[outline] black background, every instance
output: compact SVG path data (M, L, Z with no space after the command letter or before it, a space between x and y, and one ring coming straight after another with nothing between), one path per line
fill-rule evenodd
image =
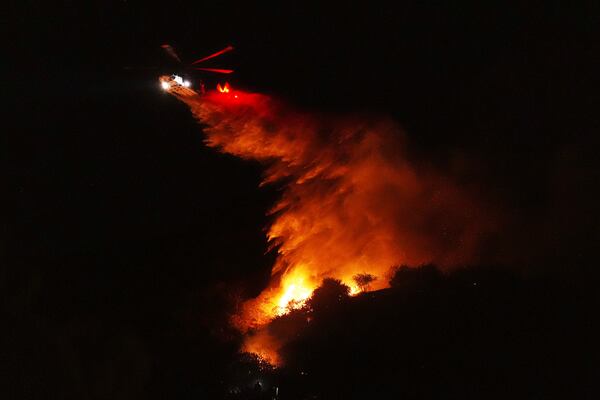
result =
M62 398L184 398L220 387L228 377L220 372L235 354L236 342L224 324L233 297L255 296L268 279L273 256L265 256L265 213L277 194L277 188L258 189L261 168L203 147L201 131L184 105L159 90L156 77L165 69L160 44L171 43L187 61L232 44L237 49L214 64L237 69L232 85L280 97L304 110L335 113L374 112L394 117L408 133L412 156L445 166L457 157L468 161L462 175L499 203L510 217L520 244L507 242L508 259L520 260L506 267L557 280L588 281L594 269L597 240L596 182L598 177L597 137L597 27L599 7L594 1L568 5L551 2L464 2L440 5L411 1L390 6L371 3L332 5L203 2L150 4L142 1L42 4L27 2L10 7L4 92L8 101L5 155L9 204L4 231L2 291L7 294L9 360L7 368L15 393Z

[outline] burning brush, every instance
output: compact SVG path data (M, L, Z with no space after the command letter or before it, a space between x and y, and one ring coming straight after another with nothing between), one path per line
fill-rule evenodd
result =
M216 91L209 91L203 96L189 95L186 87L170 91L190 107L193 114L205 126L206 144L222 152L265 163L264 183L283 182L282 196L272 208L273 223L268 227L267 236L277 254L270 283L257 298L248 300L231 322L242 332L248 333L244 350L258 354L275 364L279 361L276 351L286 339L273 337L264 329L272 320L304 305L325 278L337 279L348 287L351 295L387 287L390 268L401 264L416 265L435 263L444 268L476 261L480 240L495 226L494 222L475 199L440 171L409 162L405 154L405 136L395 123L384 118L324 118L298 112L268 96L243 92L219 85ZM171 83L172 79L161 77L161 82Z

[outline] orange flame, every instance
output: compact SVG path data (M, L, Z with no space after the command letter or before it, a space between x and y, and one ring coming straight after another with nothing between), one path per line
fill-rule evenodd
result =
M377 290L387 286L390 268L401 264L416 265L432 262L442 267L474 262L482 234L495 229L489 210L484 211L446 175L436 170L409 162L405 156L404 135L394 123L386 119L354 118L343 120L325 120L295 112L265 96L240 92L240 98L234 102L217 94L230 92L226 83L215 95L209 94L199 100L195 98L182 98L191 108L195 116L206 125L205 132L207 145L242 158L256 160L268 164L263 183L285 181L281 197L271 211L274 219L266 235L278 254L270 284L257 298L247 301L239 314L233 317L233 324L243 332L255 332L248 335L243 349L260 355L275 364L280 362L277 353L281 340L266 333L264 327L274 319L304 305L325 277L339 279L350 288L350 294L355 295L364 290ZM376 278L368 287L361 287L353 279L358 274L369 274Z
M228 93L230 92L230 88L228 83L227 82L223 85L225 86L221 86L220 84L217 84L217 88L220 93Z

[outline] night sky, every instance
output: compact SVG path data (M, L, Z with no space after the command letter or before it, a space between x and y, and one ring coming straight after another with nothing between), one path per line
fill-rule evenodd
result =
M340 114L367 113L393 117L407 133L411 157L457 174L471 188L492 201L505 218L507 230L491 246L503 254L492 272L468 272L449 277L434 299L395 293L348 307L360 315L395 315L398 319L384 317L387 335L375 337L364 325L355 326L356 336L339 341L351 347L376 339L390 343L401 336L408 317L425 333L439 328L436 321L458 321L457 338L472 330L481 316L507 332L486 330L475 348L464 349L469 340L458 340L440 352L428 344L432 334L401 337L424 349L424 358L437 372L430 376L405 365L385 368L387 382L396 381L395 372L417 376L403 390L387 388L380 373L376 392L365 389L372 376L343 396L390 393L421 399L451 392L465 397L526 396L500 385L466 383L484 351L518 353L536 343L529 359L497 359L480 380L499 376L516 390L534 385L533 394L554 393L555 385L593 398L587 329L598 245L598 91L598 3L590 1L571 6L554 2L427 5L416 1L400 2L392 7L366 2L360 5L259 4L215 2L161 3L122 1L50 6L29 2L9 10L3 89L7 99L4 152L8 206L3 231L2 291L7 294L4 306L9 398L223 398L229 387L243 384L236 374L238 335L225 323L237 300L257 295L268 281L273 260L264 237L267 211L279 194L277 185L259 189L262 167L204 147L202 132L186 106L160 90L157 77L171 70L159 45L170 42L188 62L231 44L237 49L212 64L237 70L229 81L232 86L275 96L306 112ZM357 352L365 357L313 362L317 398L334 398L333 382L358 381L365 364L382 365L391 361L375 351ZM291 365L278 379L293 399L313 392L292 379L295 355L330 347L335 325L328 321L321 336L305 336L289 349ZM492 288L482 297L461 291L471 273L488 280ZM492 343L512 329L520 339L498 347ZM463 353L470 367L455 368ZM543 361L545 349L561 350ZM538 370L529 383L521 377ZM574 342L580 346L571 352L565 347ZM320 364L332 375L317 373ZM568 376L563 387L555 378ZM348 377L338 370L346 365Z

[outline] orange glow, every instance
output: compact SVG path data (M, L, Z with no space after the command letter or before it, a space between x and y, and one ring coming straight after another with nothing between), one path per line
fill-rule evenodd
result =
M223 85L225 86L221 86L220 84L217 84L217 90L221 93L228 93L230 92L230 88L228 83L227 82Z
M348 285L350 289L349 294L350 296L354 296L360 294L362 291L356 284L352 283L350 284L348 284Z
M485 211L449 176L428 166L414 163L406 156L405 136L398 126L388 119L371 117L325 118L300 113L266 96L238 91L239 99L221 95L231 90L226 84L203 96L179 98L189 105L195 117L203 123L206 145L250 161L256 160L266 165L263 184L278 182L282 185L281 196L271 210L272 222L267 231L268 241L278 254L269 284L259 296L244 303L232 322L239 330L247 334L243 350L257 354L274 365L281 363L277 352L282 344L267 329L271 321L305 304L324 278L338 279L350 287L350 295L387 287L390 269L401 264L416 265L431 263L447 268L476 261L480 241L485 233L496 229L489 210ZM375 278L370 284L361 286L353 280L358 274L369 274Z
M241 350L244 352L255 354L262 360L267 362L273 366L278 366L282 364L278 353L280 342L266 330L259 330L253 334L247 335Z
M298 269L296 274L285 278L280 291L276 300L277 307L275 310L275 315L282 315L286 313L290 310L299 308L303 306L308 298L309 298L316 287L316 285L309 283L300 273L303 269Z

